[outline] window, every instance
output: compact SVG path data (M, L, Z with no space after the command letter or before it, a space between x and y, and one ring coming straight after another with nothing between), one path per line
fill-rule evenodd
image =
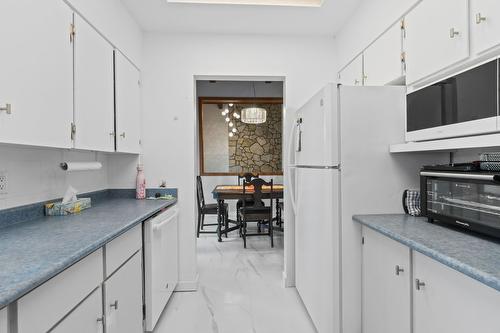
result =
M200 170L202 175L235 175L250 172L261 175L282 175L282 124L283 102L282 98L253 98L239 99L205 98L201 97L199 101L199 132ZM242 121L242 110L250 107L258 107L266 110L266 121L261 124L249 124Z

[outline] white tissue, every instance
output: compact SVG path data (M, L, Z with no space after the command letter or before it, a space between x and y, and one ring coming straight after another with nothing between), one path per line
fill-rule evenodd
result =
M62 204L66 204L71 202L75 202L77 199L77 190L70 185L67 190L63 198Z

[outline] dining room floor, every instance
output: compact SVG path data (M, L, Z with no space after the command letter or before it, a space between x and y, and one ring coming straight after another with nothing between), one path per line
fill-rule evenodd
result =
M282 280L283 262L283 237L281 232L275 232L275 247L271 249L269 237L248 237L247 249L243 249L243 243L237 232L233 232L219 244L215 235L201 235L197 242L198 258L199 286L197 292L178 292L174 293L154 332L159 333L308 333L316 332L295 288L283 288Z

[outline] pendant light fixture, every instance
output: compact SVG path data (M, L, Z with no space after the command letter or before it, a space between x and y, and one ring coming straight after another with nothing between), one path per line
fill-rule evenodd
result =
M243 123L250 124L262 124L266 122L267 120L267 110L264 108L256 106L250 106L252 107L247 107L242 109L241 112L241 120ZM254 98L258 97L256 95L255 82L252 82Z

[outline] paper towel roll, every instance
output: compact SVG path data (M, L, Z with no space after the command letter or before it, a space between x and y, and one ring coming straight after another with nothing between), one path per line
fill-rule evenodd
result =
M81 171L98 170L102 168L102 164L99 162L64 162L60 165L63 170L68 171Z

